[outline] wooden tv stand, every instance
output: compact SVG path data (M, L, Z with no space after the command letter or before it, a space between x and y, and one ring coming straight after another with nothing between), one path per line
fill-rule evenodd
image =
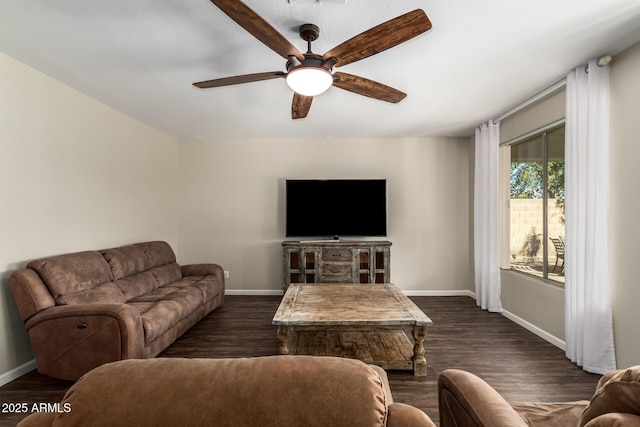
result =
M282 241L283 251L283 288L285 292L291 283L390 283L390 253L391 241L346 241L328 240L324 241Z

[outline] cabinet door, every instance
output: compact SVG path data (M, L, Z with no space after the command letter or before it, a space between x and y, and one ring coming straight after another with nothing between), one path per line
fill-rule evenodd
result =
M372 266L371 252L370 248L359 248L357 257L358 271L358 283L372 283L371 279L372 275Z
M318 248L306 248L302 250L303 266L303 273L301 279L304 279L299 283L317 283L319 274L319 252L320 252Z
M390 283L390 255L389 248L385 247L372 247L370 248L362 248L358 249L357 261L358 267L358 279L359 283Z
M285 291L291 283L317 283L318 279L319 265L319 252L318 248L295 248L285 247L283 250L283 287Z
M373 248L373 260L372 279L372 283L390 283L390 252L388 247L384 247L380 248Z

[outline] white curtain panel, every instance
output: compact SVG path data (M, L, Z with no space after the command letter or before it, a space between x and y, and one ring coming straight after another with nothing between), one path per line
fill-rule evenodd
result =
M609 191L609 66L599 67L595 60L591 60L586 69L582 65L567 75L565 170L566 199L565 204L566 232L565 285L565 333L567 357L586 371L601 374L616 368L612 321L612 302L610 284L608 229Z
M475 165L474 188L474 256L476 303L483 309L495 312L502 312L499 261L498 198L499 140L499 124L491 121L475 129Z

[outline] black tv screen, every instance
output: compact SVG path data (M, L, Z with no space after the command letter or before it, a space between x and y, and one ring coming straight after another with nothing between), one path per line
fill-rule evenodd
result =
M320 237L367 236L386 236L386 179L332 179L330 180L286 180L286 237Z

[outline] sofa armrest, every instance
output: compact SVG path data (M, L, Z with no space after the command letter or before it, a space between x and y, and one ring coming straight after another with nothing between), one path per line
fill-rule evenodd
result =
M640 427L640 416L638 415L626 413L608 413L599 416L591 420L585 424L585 427Z
M27 321L32 316L42 311L55 306L55 301L49 291L36 272L28 268L15 271L9 278L9 283L20 315L23 321Z
M503 397L492 387L483 380L475 375L465 371L453 369L447 369L440 374L438 380L438 391L440 426L445 427L453 426L460 427L527 427L526 423Z
M433 422L424 412L417 408L403 403L391 403L388 408L388 412L387 427L437 427Z
M218 276L224 284L224 272L221 266L216 264L192 264L190 265L185 265L181 266L183 276L201 276L214 275Z
M128 304L96 303L56 306L45 310L30 318L25 325L31 341L39 372L53 377L71 380L75 380L88 371L102 364L123 359L143 357L144 333L139 311Z

